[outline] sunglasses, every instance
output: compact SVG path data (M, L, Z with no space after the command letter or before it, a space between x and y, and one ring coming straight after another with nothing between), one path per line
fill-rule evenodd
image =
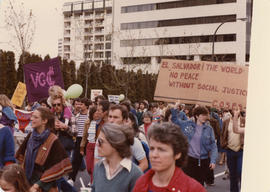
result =
M98 145L101 146L102 146L102 145L104 142L104 140L100 138L97 138Z
M57 104L52 104L53 107L57 107L56 106L60 107L61 105L61 103L55 103Z

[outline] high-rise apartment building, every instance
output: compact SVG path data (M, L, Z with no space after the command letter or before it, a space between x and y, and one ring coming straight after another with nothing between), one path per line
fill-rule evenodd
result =
M58 56L62 57L63 59L63 39L61 38L59 39L58 40Z
M249 57L250 35L252 0L177 0L118 0L114 1L113 12L114 16L113 23L113 45L112 50L113 52L112 63L119 68L129 63L133 63L140 67L143 66L150 66L146 69L152 72L158 72L160 62L162 58L200 60L232 61L238 64L247 64Z
M73 60L76 62L76 67L79 67L80 63L81 63L87 60L92 61L96 63L111 63L111 51L112 17L112 0L83 0L85 1L80 1L65 3L63 6L64 26L63 39L63 58Z

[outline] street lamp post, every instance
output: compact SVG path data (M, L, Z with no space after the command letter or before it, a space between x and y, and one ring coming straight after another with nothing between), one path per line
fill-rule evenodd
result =
M216 34L219 28L224 24L229 22L233 22L235 20L228 20L226 21L225 21L219 24L214 33L212 37L212 56L211 60L214 61L215 61L215 55L214 51L215 47L215 40ZM236 21L238 20L245 21L248 19L246 18L237 18Z

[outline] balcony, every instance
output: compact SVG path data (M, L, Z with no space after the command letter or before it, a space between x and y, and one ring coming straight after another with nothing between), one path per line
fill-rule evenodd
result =
M96 14L95 17L96 19L100 19L104 18L104 14L103 13L101 14Z
M106 0L105 3L105 7L107 8L108 7L112 7L112 0Z
M98 35L104 34L104 30L95 30L94 34L95 33L96 34L100 34Z
M104 26L104 23L102 22L96 22L95 25L96 27L100 27Z
M89 15L84 15L84 18L87 19L93 19L93 17L94 19L93 14Z
M70 37L70 33L64 32L64 37Z

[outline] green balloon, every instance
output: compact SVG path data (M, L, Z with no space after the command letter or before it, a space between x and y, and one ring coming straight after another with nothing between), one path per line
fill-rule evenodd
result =
M74 84L72 85L67 89L66 94L66 98L77 98L81 95L83 91L83 87L81 85L77 84Z

